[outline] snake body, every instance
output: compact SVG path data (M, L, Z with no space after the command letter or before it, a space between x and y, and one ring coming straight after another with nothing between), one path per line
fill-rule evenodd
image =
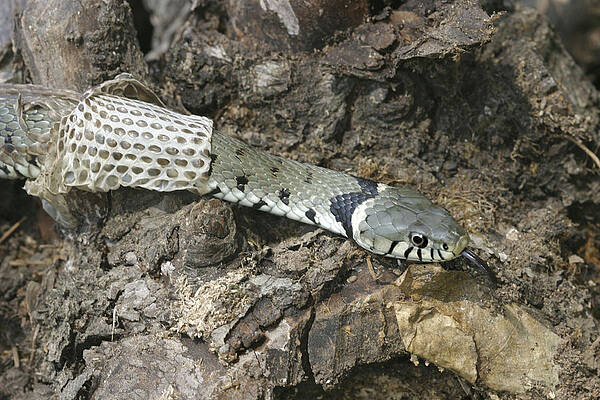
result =
M167 109L151 91L128 75L122 75L92 89L83 95L67 91L56 91L29 85L0 85L0 178L25 179L28 192L43 198L58 221L73 223L63 199L72 188L93 191L106 191L128 186L162 191L189 190L317 226L354 240L357 244L373 253L395 258L422 261L446 261L461 255L474 255L466 247L469 241L467 233L445 209L435 205L420 193L410 188L399 188L312 165L286 159L258 150L235 138L212 130L212 121L202 117L179 114Z

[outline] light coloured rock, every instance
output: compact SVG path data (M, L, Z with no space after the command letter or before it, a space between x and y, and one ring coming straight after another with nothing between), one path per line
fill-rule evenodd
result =
M400 334L407 351L439 366L453 371L472 383L479 382L493 390L523 393L534 387L540 387L550 392L558 383L558 368L553 361L561 339L547 327L535 319L525 307L517 304L509 304L490 306L492 298L480 290L470 278L460 279L456 273L450 273L438 268L432 275L430 267L410 266L396 283L409 298L396 301L394 307Z

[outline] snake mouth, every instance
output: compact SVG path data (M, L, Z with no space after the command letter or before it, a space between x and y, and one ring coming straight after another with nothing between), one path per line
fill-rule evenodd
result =
M493 284L497 284L497 279L487 264L478 256L474 252L467 248L466 248L459 254L462 256L485 273Z

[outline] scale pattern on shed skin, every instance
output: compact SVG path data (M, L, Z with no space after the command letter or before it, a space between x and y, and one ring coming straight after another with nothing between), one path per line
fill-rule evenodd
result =
M182 115L152 104L109 94L91 92L84 95L83 99L69 115L62 118L60 125L53 133L56 137L56 165L47 166L59 174L56 185L52 189L65 194L70 187L91 191L107 191L117 189L121 186L135 187L160 191L189 190L203 194L208 190L204 187L210 168L210 148L212 128L212 121L206 118L192 115Z
M184 115L168 110L150 90L129 76L121 76L87 91L76 105L69 96L56 107L37 106L55 101L49 90L37 88L38 102L27 101L28 106L22 106L20 93L30 96L26 86L0 85L0 145L0 178L29 178L26 187L28 191L45 199L55 207L59 217L68 213L61 199L72 187L93 191L107 191L123 186L132 186L161 191L189 190L321 227L354 240L362 247L374 253L396 258L423 261L443 261L455 258L464 250L469 240L466 232L443 208L436 206L419 193L409 188L396 188L343 173L278 157L256 149L235 138L212 130L212 121L202 117Z

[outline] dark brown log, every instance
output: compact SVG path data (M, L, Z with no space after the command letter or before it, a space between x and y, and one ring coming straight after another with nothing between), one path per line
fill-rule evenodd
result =
M87 89L92 82L99 83L115 76L120 71L125 70L137 76L143 76L148 72L137 42L130 9L127 2L117 1L92 0L84 2L75 1L50 0L41 2L29 0L17 15L21 16L16 23L16 43L31 74L32 83L54 88L69 89L82 91Z
M330 40L333 33L357 26L364 22L368 14L368 6L366 0L287 0L283 1L267 0L230 0L228 6L228 12L231 24L238 37L245 43L251 45L261 45L266 48L278 50L309 51L320 48Z

